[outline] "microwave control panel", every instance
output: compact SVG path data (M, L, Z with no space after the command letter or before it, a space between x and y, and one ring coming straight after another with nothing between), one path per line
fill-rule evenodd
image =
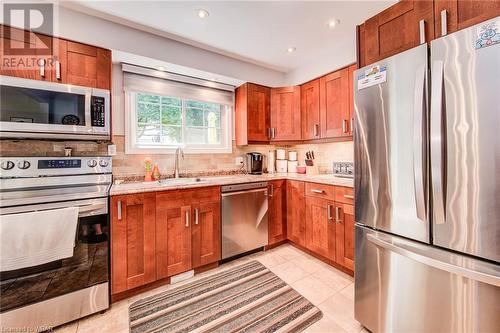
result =
M104 97L92 96L91 99L91 125L94 127L105 127L105 101Z

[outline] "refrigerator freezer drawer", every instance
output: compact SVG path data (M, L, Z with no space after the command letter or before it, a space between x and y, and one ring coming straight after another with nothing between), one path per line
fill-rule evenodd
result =
M471 258L409 240L379 232L356 225L356 235L355 318L373 332L500 332L500 322L497 317L500 312L500 266Z

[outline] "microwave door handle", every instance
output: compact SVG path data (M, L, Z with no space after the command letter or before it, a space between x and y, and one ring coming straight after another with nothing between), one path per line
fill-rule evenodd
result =
M417 217L422 221L426 221L425 185L426 178L425 180L426 161L425 157L426 151L425 125L426 95L425 91L426 81L425 77L426 73L426 66L423 65L417 69L415 82L414 101L414 109L413 150L413 159L414 187Z
M431 77L431 84L432 88L431 95L430 143L431 157L432 162L431 167L431 177L434 214L434 220L436 224L444 224L446 217L446 194L444 186L446 182L446 133L444 130L445 122L444 113L446 112L445 107L444 91L443 87L444 83L443 70L443 61L439 60L435 60L432 64Z

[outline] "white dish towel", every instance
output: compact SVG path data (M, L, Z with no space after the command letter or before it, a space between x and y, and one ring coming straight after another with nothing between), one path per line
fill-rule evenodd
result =
M76 207L69 207L69 208L5 215L0 216L0 271L7 271L30 267L73 256L78 219L78 213L79 209Z

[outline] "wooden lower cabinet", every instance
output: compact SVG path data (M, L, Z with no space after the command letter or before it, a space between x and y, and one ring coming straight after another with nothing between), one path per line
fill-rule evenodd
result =
M355 246L354 242L355 234L354 211L354 206L349 204L335 203L335 208L337 212L335 219L339 218L336 222L336 246L335 261L339 264L353 271L354 271L354 266Z
M156 280L156 273L155 254L156 250L155 233L156 229L155 222L155 193L149 194L137 194L118 196L112 196L111 201L111 268L112 293L115 294L147 284Z
M208 187L194 190L176 190L154 193L115 196L111 197L112 294L116 294L148 284L183 272L219 261L221 257L221 250L220 187Z
M306 226L305 221L305 211L306 207L305 202L305 183L301 181L288 180L286 185L287 201L287 238L291 241L297 244L306 247L305 238L305 230Z
M269 181L268 213L268 241L269 245L273 245L287 239L286 210L287 205L286 194L286 181L284 180Z
M216 202L202 203L194 206L193 211L192 238L192 260L193 268L197 268L205 265L219 261L221 258L221 217L220 219L221 210L220 201L214 201Z
M333 218L334 202L327 200L314 197L306 197L306 248L322 256L331 260L335 260L335 222Z

